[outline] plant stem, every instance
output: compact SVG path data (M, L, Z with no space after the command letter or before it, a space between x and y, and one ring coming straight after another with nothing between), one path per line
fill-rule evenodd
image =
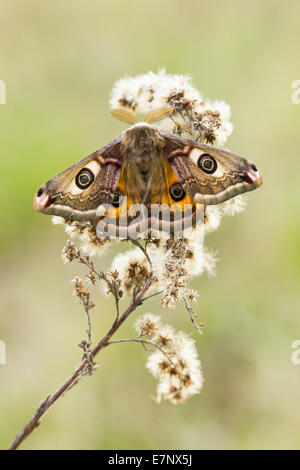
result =
M77 366L74 371L53 394L47 395L45 399L43 399L38 408L32 417L10 445L8 450L16 450L20 445L33 431L40 423L41 420L46 413L54 404L62 396L86 374L85 372L89 365L88 361L85 357ZM140 292L131 300L129 305L125 311L118 317L108 331L91 351L91 359L95 358L98 353L106 346L110 339L128 317L137 307L141 305L145 294L149 289L156 277L151 273Z

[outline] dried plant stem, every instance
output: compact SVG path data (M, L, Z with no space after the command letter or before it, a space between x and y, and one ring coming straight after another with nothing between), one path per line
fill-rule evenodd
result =
M152 269L152 262L147 251L147 243L145 247L139 240L135 239L130 239L131 243L139 248L140 248L147 260L149 264L151 271Z
M32 417L10 445L8 450L16 450L20 445L33 431L40 423L41 419L60 397L61 397L81 379L86 374L86 370L90 368L89 360L85 357L75 369L72 375L66 379L62 385L52 394L47 395L45 399L40 403L39 407ZM131 301L127 308L115 321L109 330L101 339L95 347L91 351L90 355L92 359L107 345L110 339L128 317L136 308L142 304L144 296L152 284L155 278L155 276L151 272L143 287L135 297Z
M106 343L106 347L112 344L125 343L133 342L142 344L146 351L149 352L149 349L147 349L147 345L154 348L158 349L166 358L170 363L171 364L173 364L171 360L162 347L161 347L157 344L149 340L147 340L139 338L127 338L125 339L113 340Z
M189 304L187 299L185 295L183 298L183 299L185 303L186 309L188 311L190 318L191 321L196 330L201 334L203 334L202 329L205 324L204 322L198 322L198 315L196 314L195 313Z
M142 301L143 302L144 302L149 299L159 295L163 293L163 290L159 290L161 291L158 291L143 298Z
M91 343L91 330L92 332L91 321L89 312L89 308L82 302L81 302L85 311L87 319L88 329L87 327L88 342L89 346Z

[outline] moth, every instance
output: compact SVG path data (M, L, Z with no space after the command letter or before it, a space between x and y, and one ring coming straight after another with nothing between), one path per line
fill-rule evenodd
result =
M169 116L174 108L164 108L150 112L144 122L136 122L134 115L129 111L122 109L110 110L114 117L132 125L116 138L100 149L50 179L39 188L34 198L34 208L41 213L60 216L69 221L87 222L95 226L107 216L108 212L99 214L99 207L111 207L115 212L114 216L110 213L110 220L120 228L125 199L127 208L126 221L131 220L130 210L141 204L146 210L142 218L155 219L157 230L167 230L175 226L179 219L173 216L168 220L163 218L161 210L155 215L150 211L153 206L176 208L181 215L181 220L189 219L192 225L198 206L219 204L235 196L258 188L262 183L261 173L254 163L230 152L165 132L153 124L161 119ZM191 209L187 216L184 209L187 205Z

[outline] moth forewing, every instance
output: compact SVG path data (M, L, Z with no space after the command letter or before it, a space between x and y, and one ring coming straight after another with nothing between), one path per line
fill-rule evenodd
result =
M230 152L211 146L168 134L164 132L163 134L166 140L166 150L165 155L174 170L186 192L191 196L194 201L203 204L218 204L227 200L239 194L254 190L262 184L262 177L260 172L254 164L244 158Z

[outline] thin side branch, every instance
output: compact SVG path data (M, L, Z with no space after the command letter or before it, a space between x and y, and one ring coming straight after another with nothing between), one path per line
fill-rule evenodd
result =
M161 347L157 344L149 340L147 340L139 338L125 338L127 339L122 339L109 341L106 345L107 346L112 345L110 344L126 343L133 342L142 344L147 352L149 352L149 351L146 347L146 345L148 345L159 350L166 358L172 365L172 361L162 347Z

